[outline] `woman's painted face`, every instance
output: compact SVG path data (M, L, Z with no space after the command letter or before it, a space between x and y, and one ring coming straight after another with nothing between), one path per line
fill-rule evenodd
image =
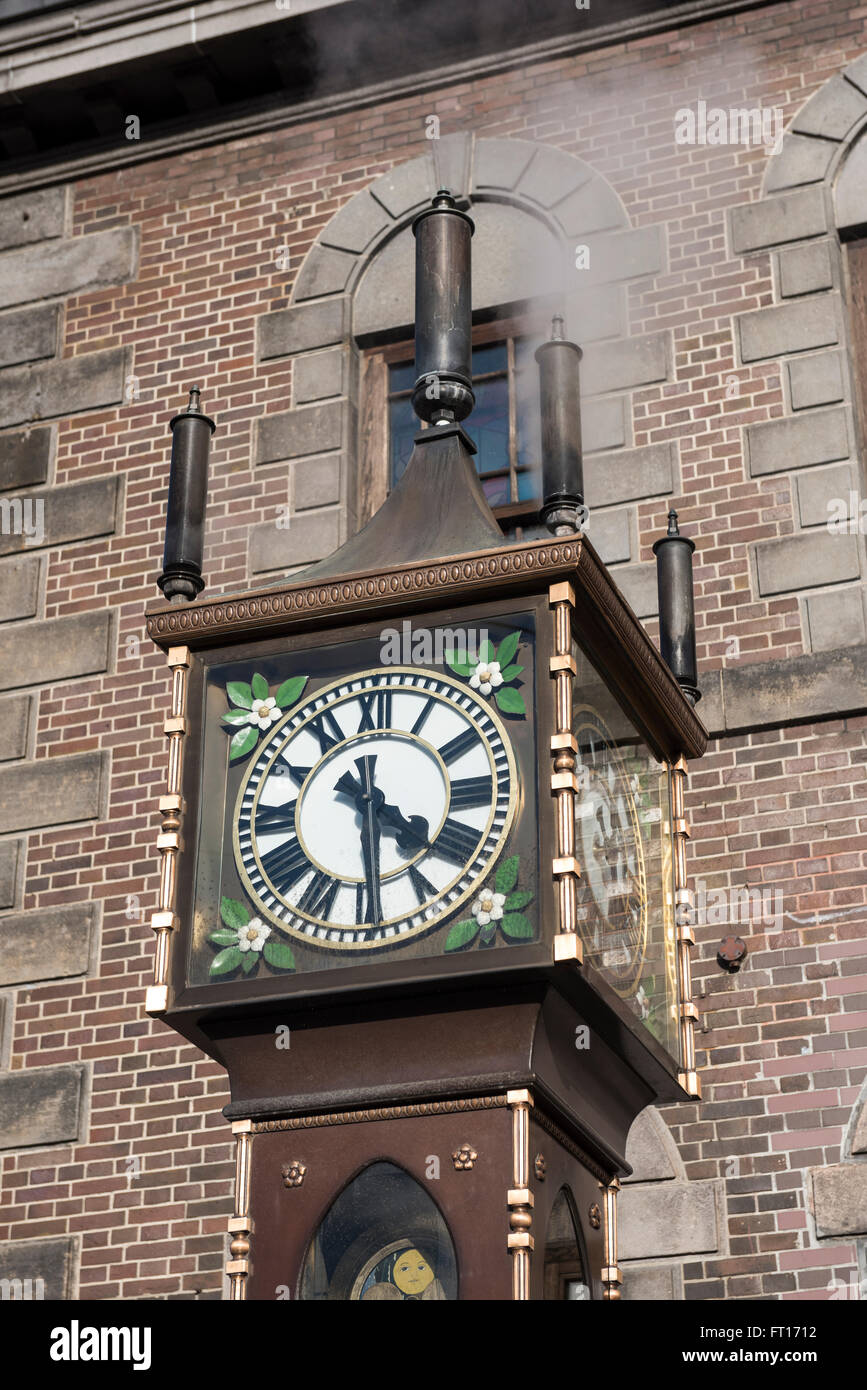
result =
M434 1278L433 1270L417 1250L412 1249L400 1254L394 1268L393 1279L395 1284L401 1292L407 1295L417 1295L425 1290Z

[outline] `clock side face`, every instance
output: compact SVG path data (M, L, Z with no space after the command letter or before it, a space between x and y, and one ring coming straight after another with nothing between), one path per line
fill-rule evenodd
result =
M582 871L588 935L596 950L604 951L605 963L617 992L626 998L635 991L644 967L647 947L648 889L644 842L638 817L636 774L629 771L601 715L591 707L579 707L574 714L573 730L578 745L580 798L576 803L576 843Z
M580 868L577 910L586 961L599 971L648 1031L676 1058L679 1052L671 814L668 766L658 761L577 645L572 646L578 673L574 693L572 728L578 751L576 770L579 789L575 799L575 852Z
M414 667L360 671L317 691L273 728L240 787L235 813L234 852L239 875L258 911L293 938L311 941L332 952L371 949L423 934L460 907L479 886L502 851L513 822L517 798L517 772L510 737L496 711L463 683L440 672Z
M186 796L196 811L195 860L182 860L178 903L188 928L185 986L243 985L295 977L298 989L335 988L322 973L367 968L364 984L380 981L369 969L395 968L383 979L412 977L433 956L450 976L470 954L478 970L503 949L538 948L544 931L553 932L551 873L540 879L540 733L537 727L537 622L551 623L546 600L526 600L511 612L480 618L471 606L449 614L448 625L375 630L371 624L292 642L265 638L242 652L214 651L203 664L193 720L201 719L197 760L188 762Z

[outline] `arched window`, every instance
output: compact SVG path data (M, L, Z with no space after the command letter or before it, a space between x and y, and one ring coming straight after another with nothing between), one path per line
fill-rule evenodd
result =
M548 536L538 522L540 445L538 437L538 369L532 349L550 336L552 314L565 314L566 332L581 343L582 431L590 539L608 565L633 559L637 500L668 496L678 485L675 441L634 448L632 392L671 378L671 329L628 338L628 286L665 270L664 225L633 228L619 194L588 163L545 142L491 138L460 132L432 142L431 151L395 166L349 199L321 231L295 277L290 307L262 315L256 332L262 369L293 357L291 409L270 411L255 424L254 456L261 465L292 463L292 529L263 521L251 534L251 569L258 574L323 558L378 511L407 460L415 427L407 393L413 358L414 246L411 223L440 187L448 187L474 221L472 280L474 371L478 402L467 424L483 485L507 540ZM630 564L617 577L640 617L656 611L656 568Z
M532 354L549 335L551 314L566 307L565 283L574 289L568 270L563 270L564 245L551 220L503 202L474 201L468 206L476 228L473 243L473 375L476 403L467 427L478 451L475 460L484 491L506 537L515 541L549 534L538 522L540 495L540 433L538 409L538 368ZM377 251L359 280L354 299L354 329L360 353L359 522L363 523L396 483L407 465L420 425L409 400L415 380L412 323L414 283L414 238L408 224Z
M544 1301L589 1300L591 1296L587 1262L575 1212L571 1191L564 1185L557 1195L547 1226L544 1251L544 1286L543 1297Z
M390 1162L379 1161L362 1170L342 1191L324 1217L311 1242L302 1273L300 1296L301 1300L362 1301L452 1301L457 1299L457 1269L454 1248L446 1223L431 1196L408 1172Z

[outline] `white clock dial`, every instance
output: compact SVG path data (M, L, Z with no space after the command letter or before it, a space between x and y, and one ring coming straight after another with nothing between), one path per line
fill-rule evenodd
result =
M235 851L239 873L260 910L286 930L329 948L377 947L422 933L453 912L481 883L502 848L513 818L517 792L514 757L504 726L490 707L459 681L423 669L394 667L360 674L327 687L285 717L267 737L242 786L236 811Z

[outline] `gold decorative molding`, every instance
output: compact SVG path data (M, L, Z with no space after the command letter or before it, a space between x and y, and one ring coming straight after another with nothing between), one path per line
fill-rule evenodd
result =
M168 988L166 984L149 986L146 991L145 1010L148 1014L160 1014L168 1008Z
M250 1253L253 1225L249 1210L251 1156L253 1125L249 1119L232 1122L232 1130L236 1140L235 1213L228 1223L228 1231L233 1236L230 1247L231 1258L226 1264L225 1269L230 1281L230 1301L243 1301L246 1297L246 1286L250 1271Z
M505 583L510 593L550 591L552 605L576 606L576 595L594 607L597 628L615 635L621 648L611 656L619 662L620 684L628 686L635 669L667 719L669 753L677 746L697 756L706 747L707 733L590 543L582 537L553 541L541 539L431 561L406 562L353 575L307 580L303 578L262 589L203 598L179 607L161 602L146 613L148 636L166 651L175 643L184 642L192 649L304 630L316 630L366 618L380 622L415 609L454 604L456 588L465 600L484 602L503 598Z
M610 1301L619 1300L621 1296L622 1273L617 1264L617 1241L616 1198L621 1186L617 1177L604 1184L600 1184L604 1192L604 1243L605 1249L604 1264L600 1274L603 1285L603 1299Z
M503 578L539 578L539 586L578 565L584 543L578 539L567 542L530 542L434 561L420 561L366 573L312 582L298 581L266 589L200 599L181 608L168 604L155 605L146 615L148 635L160 646L188 638L198 645L204 645L213 630L224 636L252 635L263 629L270 633L281 619L305 619L311 625L320 625L325 614L332 621L340 613L355 614L361 605L378 614L392 601L402 606L416 595L425 599L450 596L454 586L472 584L475 595L501 596ZM564 585L574 596L572 584Z
M521 1089L507 1092L507 1100L512 1112L512 1147L513 1185L505 1194L509 1211L509 1232L506 1245L513 1255L513 1299L517 1301L529 1301L530 1257L535 1242L531 1233L534 1199L530 1190L529 1115L534 1103L530 1091Z
M698 1019L698 1010L692 999L691 962L691 948L694 943L692 896L687 886L686 843L690 837L684 809L687 765L682 756L671 769L671 809L672 813L678 996L679 1000L678 1017L680 1034L682 1069L679 1074L679 1083L692 1099L700 1099L700 1087L696 1071L695 1026Z
M568 933L562 932L556 934L553 939L553 958L555 962L564 961L574 961L578 964L583 963L583 947L579 936L575 933ZM557 871L555 866L555 876Z
M696 1071L687 1072L682 1071L678 1073L678 1081L684 1091L688 1094L690 1098L697 1100L701 1100L701 1083L699 1075Z
M179 924L175 911L177 880L177 860L182 848L182 826L184 810L182 795L182 776L184 743L188 730L186 715L189 670L191 660L189 647L177 645L169 651L167 660L172 676L170 716L164 722L164 731L168 741L168 762L166 792L160 796L158 804L162 822L157 838L157 847L160 857L160 876L157 911L151 914L151 927L155 934L154 979L146 994L145 1009L150 1014L161 1014L169 1005L168 975L171 939Z
M550 585L548 598L553 613L554 636L554 653L549 662L549 673L555 684L555 727L551 736L553 763L551 790L556 802L555 854L552 864L552 874L555 880L558 909L557 932L569 941L568 952L558 951L558 936L554 940L554 960L572 960L581 965L583 954L577 931L577 891L580 872L575 855L575 798L579 788L575 770L577 745L572 732L573 682L578 671L572 652L572 617L575 605L575 593L570 583Z
M456 1171L465 1171L472 1170L478 1159L478 1153L470 1143L464 1142L456 1151L452 1153L453 1164Z
M485 1096L347 1111L252 1122L252 1133L267 1133L289 1131L381 1120L387 1120L497 1108L503 1108L508 1104L507 1097L502 1095Z
M303 1183L307 1170L306 1164L299 1160L294 1160L289 1163L282 1166L281 1170L283 1185L288 1189L300 1187Z
M597 1160L592 1157L540 1108L534 1108L533 1121L554 1139L557 1143L580 1162L597 1180L603 1188L611 1179L611 1175Z

